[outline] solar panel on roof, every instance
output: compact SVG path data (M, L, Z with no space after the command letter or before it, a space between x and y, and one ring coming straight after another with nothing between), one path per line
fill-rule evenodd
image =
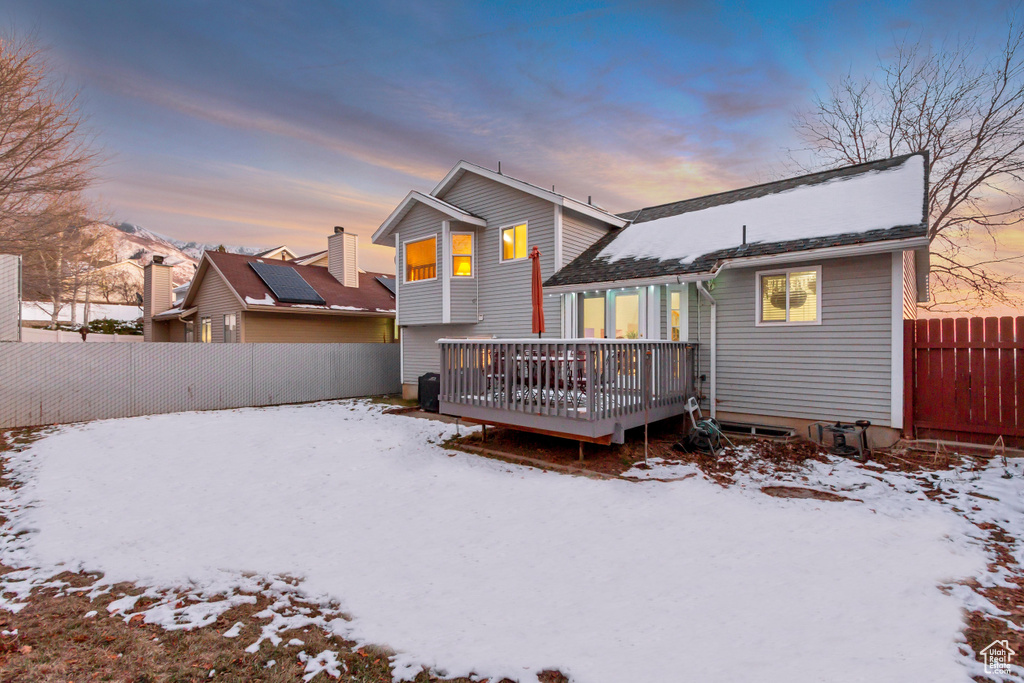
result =
M248 263L264 283L271 291L277 300L284 303L324 305L325 301L303 278L295 269L290 266L274 265L258 261Z

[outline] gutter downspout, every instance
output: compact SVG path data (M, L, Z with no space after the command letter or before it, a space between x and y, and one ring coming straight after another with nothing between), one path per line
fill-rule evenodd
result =
M716 418L717 384L717 303L705 286L703 281L696 281L696 286L698 293L709 301L711 307L710 314L710 413L712 418Z

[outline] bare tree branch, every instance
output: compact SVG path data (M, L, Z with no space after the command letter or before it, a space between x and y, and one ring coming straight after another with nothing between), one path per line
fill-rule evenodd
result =
M1012 267L1024 261L1022 255L998 256L1002 237L1024 219L1024 29L1011 17L1005 43L994 57L980 58L973 41L962 41L933 51L923 42L897 41L892 57L880 60L876 75L860 80L848 74L832 85L827 96L817 98L809 111L798 114L794 124L806 147L789 151L791 160L805 170L853 164L910 152L928 151L931 163L928 204L932 262L933 308L962 309L995 303L1018 304L1014 288L1024 283ZM809 153L813 161L809 164L797 160L800 154Z

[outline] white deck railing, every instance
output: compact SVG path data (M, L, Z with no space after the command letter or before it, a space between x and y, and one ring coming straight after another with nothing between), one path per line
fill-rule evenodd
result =
M670 406L682 406L693 393L693 343L638 340L463 340L445 339L439 341L441 356L440 400L453 414L460 414L459 406L499 410L529 415L589 421L608 421L652 411L664 414Z

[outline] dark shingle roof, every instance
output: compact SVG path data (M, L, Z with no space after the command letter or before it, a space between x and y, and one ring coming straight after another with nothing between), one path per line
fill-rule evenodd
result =
M614 261L599 257L600 253L629 227L611 231L546 281L544 286L583 285L592 283L660 277L709 271L719 260L759 256L764 256L822 248L925 236L927 232L927 221L918 224L897 226L887 229L832 235L779 242L756 242L704 254L688 262L650 258L624 258ZM637 224L765 196L805 186L810 186L874 171L887 170L901 165L914 154L840 168L729 191L616 214ZM926 214L927 184L922 201L922 219ZM925 175L927 179L927 154L925 153Z
M379 279L383 277L391 277L383 273L359 272L358 287L346 287L333 277L325 267L292 264L287 262L283 264L292 267L326 302L324 306L313 307L276 301L273 306L283 309L295 308L299 309L312 308L323 309L331 313L344 314L353 310L389 313L395 310L395 296ZM206 256L211 260L243 300L247 297L257 300L263 300L268 296L274 297L272 292L250 267L248 263L258 261L260 257L228 253L206 252ZM270 259L276 265L281 265L280 261ZM330 309L337 305L339 309Z

